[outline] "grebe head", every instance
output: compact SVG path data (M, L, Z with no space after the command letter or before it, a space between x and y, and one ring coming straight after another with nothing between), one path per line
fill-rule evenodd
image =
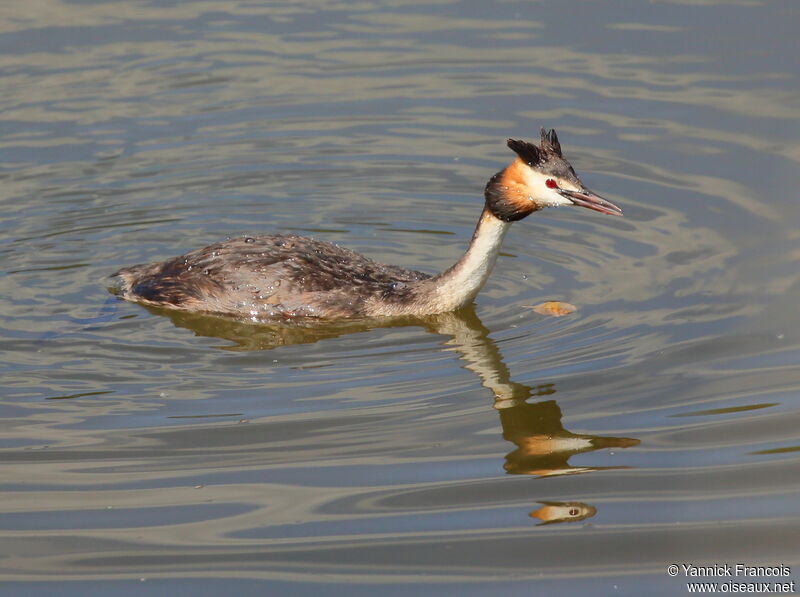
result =
M509 139L507 144L518 156L508 167L494 176L486 186L485 192L488 209L498 218L507 222L519 220L542 208L569 205L585 207L605 214L623 216L621 209L587 189L577 176L573 168L563 156L559 140L554 129L547 131L542 127L540 146L520 140Z

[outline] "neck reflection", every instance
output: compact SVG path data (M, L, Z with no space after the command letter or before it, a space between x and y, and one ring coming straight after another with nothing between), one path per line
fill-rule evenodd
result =
M571 466L568 461L574 455L602 449L631 447L640 444L639 440L632 438L599 436L573 433L563 428L561 411L555 400L529 401L534 398L556 394L555 384L543 384L532 387L512 381L509 372L495 343L489 336L489 331L481 322L473 310L469 309L456 314L452 313L440 316L429 327L432 331L449 337L446 343L451 345L465 363L465 367L478 375L482 384L494 395L494 408L498 411L505 439L517 447L506 455L504 468L508 474L522 474L545 477L621 468L626 467L611 467Z

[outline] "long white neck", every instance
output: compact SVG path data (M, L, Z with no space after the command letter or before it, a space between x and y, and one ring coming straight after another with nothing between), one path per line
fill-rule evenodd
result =
M481 215L467 250L457 263L434 278L437 297L437 302L443 310L454 310L469 304L476 296L487 280L495 263L505 234L511 223L505 222L492 215L486 207Z

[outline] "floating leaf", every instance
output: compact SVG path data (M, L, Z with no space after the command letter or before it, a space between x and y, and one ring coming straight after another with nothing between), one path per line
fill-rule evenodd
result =
M557 301L547 301L534 306L527 306L525 307L530 308L535 312L542 315L559 317L571 314L577 310L575 306L569 303Z

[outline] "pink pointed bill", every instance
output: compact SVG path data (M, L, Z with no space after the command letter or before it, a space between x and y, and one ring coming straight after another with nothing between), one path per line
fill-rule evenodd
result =
M571 200L574 205L588 208L608 215L623 216L623 212L619 207L586 189L579 191L574 191L561 189L560 193Z

